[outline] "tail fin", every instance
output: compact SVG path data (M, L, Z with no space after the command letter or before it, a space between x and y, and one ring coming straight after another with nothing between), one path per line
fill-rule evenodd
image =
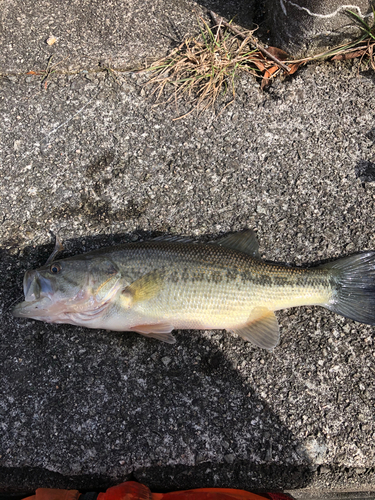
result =
M331 303L325 307L339 314L359 322L372 325L375 325L375 251L371 251L340 259L320 267L332 270L334 291Z

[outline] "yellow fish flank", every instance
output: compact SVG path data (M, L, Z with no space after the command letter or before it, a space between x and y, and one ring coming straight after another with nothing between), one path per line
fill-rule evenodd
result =
M14 316L31 318L53 323L64 323L118 331L132 331L170 343L176 342L171 333L173 329L225 329L236 333L244 339L266 349L273 349L279 341L279 327L274 311L302 305L319 305L363 323L375 324L375 252L362 253L313 268L303 269L263 261L259 258L257 241L253 231L244 231L207 244L196 244L173 238L157 239L142 243L132 243L104 249L65 259L52 261L62 246L58 243L46 266L25 273L24 284L25 301L17 305L13 311Z

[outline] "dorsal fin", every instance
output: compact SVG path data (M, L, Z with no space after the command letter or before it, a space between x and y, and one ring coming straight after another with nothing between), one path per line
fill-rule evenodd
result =
M64 250L64 246L58 235L56 235L55 240L55 245L54 249L52 253L47 260L45 265L47 266L47 265L51 264L57 255Z
M246 230L241 232L235 233L210 243L218 245L235 250L245 253L252 256L256 258L260 258L259 251L259 244L257 240L255 232L252 230Z
M146 242L157 242L176 243L194 243L194 241L191 237L181 236L162 235L151 239L152 240L146 240Z

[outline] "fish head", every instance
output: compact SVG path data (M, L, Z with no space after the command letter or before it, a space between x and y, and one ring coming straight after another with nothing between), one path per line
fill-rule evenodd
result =
M15 306L12 313L16 317L22 317L35 319L53 323L66 323L69 318L69 314L95 309L106 300L113 287L114 283L118 281L116 270L112 265L93 266L92 260L80 255L81 258L71 258L59 260L35 270L29 270L24 274L23 287L25 297L24 301Z

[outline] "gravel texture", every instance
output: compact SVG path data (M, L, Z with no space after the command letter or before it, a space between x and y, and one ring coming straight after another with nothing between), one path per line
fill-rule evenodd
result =
M77 70L111 66L126 68L138 67L147 59L152 59L176 45L179 39L196 29L196 16L193 11L194 4L186 0L158 0L151 2L136 2L132 0L110 0L103 2L99 0L85 0L61 1L39 0L35 2L25 2L21 0L4 0L2 4L1 25L3 53L0 62L0 71L17 73L45 68L48 59L52 54L59 70ZM53 37L56 41L50 46Z
M349 3L339 0L292 0L265 0L267 8L268 24L270 30L272 43L276 46L282 48L295 57L304 57L318 54L344 43L348 43L362 35L359 25L348 16L348 11L353 12L371 26L373 22L373 13L370 0L355 0Z
M172 347L134 334L87 330L69 325L53 325L11 318L11 308L22 296L22 273L43 264L54 246L51 232L59 234L66 244L65 256L124 241L135 241L162 234L186 235L203 240L248 227L256 229L264 258L303 266L375 247L374 218L375 188L374 74L347 63L310 65L285 82L278 81L264 94L249 76L239 77L237 101L224 109L220 101L216 109L172 121L191 109L182 105L156 105L143 75L131 73L83 73L75 75L52 75L46 90L38 75L4 75L0 80L0 177L0 281L1 344L0 359L0 489L15 492L46 486L104 488L131 476L158 490L205 486L296 489L305 487L374 489L375 387L374 329L316 307L293 309L277 313L281 327L281 344L270 354L221 331L177 332L177 343Z
M20 0L1 0L0 27L2 54L0 58L0 73L20 73L45 69L49 57L53 55L53 63L57 71L69 71L92 70L106 67L128 69L137 68L165 54L180 43L186 37L199 32L198 21L200 15L209 20L207 12L212 10L230 20L235 18L236 22L246 28L254 28L253 20L264 17L264 2L233 0L202 0L198 2L191 0L108 0L104 2L99 0L38 0L31 2Z

